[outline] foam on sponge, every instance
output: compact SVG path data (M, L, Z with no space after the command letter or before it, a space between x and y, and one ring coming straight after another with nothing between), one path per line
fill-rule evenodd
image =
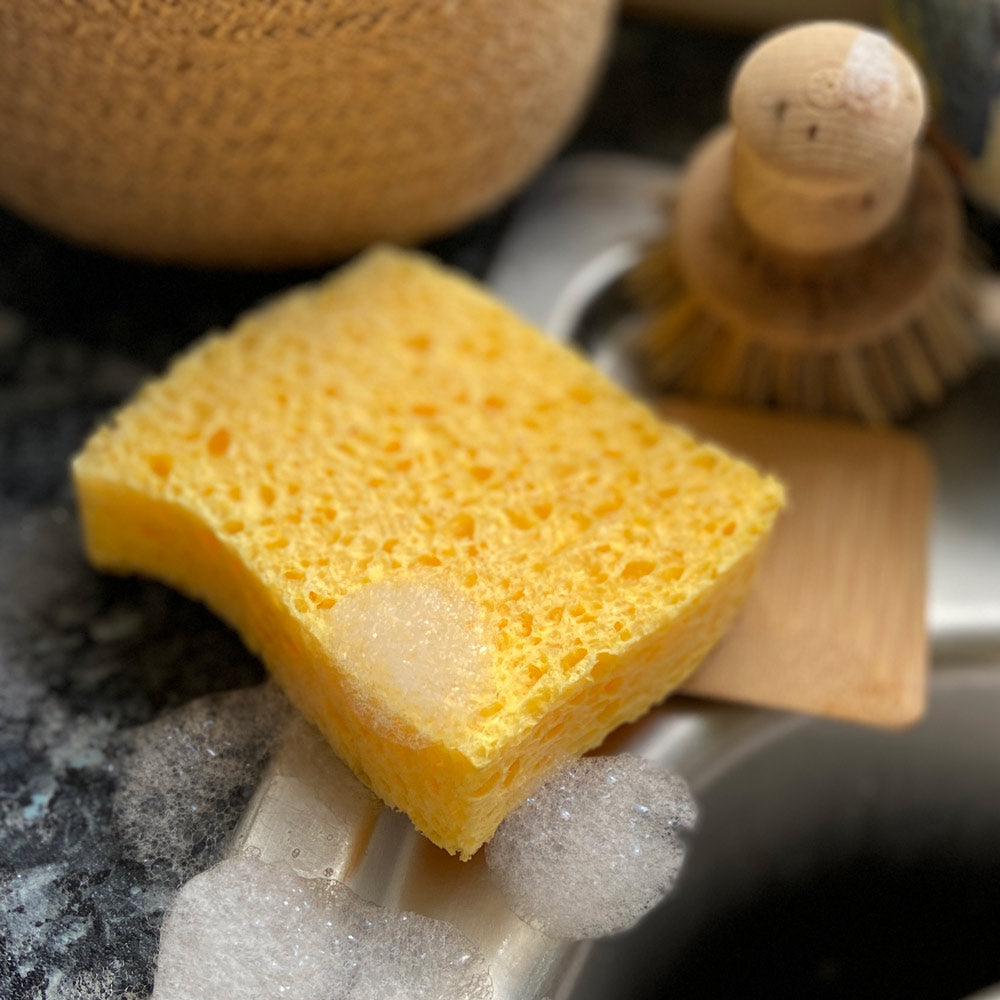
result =
M244 317L233 330L198 343L91 437L73 467L87 551L99 568L152 574L207 602L260 653L295 705L315 723L349 764L385 801L407 812L419 830L448 850L468 857L549 773L664 697L692 671L731 622L747 592L762 543L783 501L779 482L666 424L570 350L549 341L472 282L416 254L378 247L328 280L293 291Z

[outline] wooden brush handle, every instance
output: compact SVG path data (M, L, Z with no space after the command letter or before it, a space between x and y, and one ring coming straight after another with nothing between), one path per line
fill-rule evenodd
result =
M908 56L884 35L847 22L805 23L770 36L747 56L734 79L730 100L730 113L734 129L732 185L736 208L758 237L775 247L801 255L820 255L847 250L865 243L892 220L907 195L916 146L924 124L926 106L925 89L919 70Z

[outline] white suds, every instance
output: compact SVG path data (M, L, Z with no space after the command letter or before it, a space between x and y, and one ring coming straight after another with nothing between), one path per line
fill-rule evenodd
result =
M415 914L389 912L362 900L341 883L323 879L304 879L283 865L268 865L249 856L227 860L193 879L182 889L164 923L152 1000L378 1000L490 1000L493 991L483 958L453 926Z
M329 613L331 652L347 674L356 678L361 689L388 699L392 704L408 706L419 719L443 726L459 721L463 725L469 714L492 696L493 682L486 632L475 604L459 591L452 592L435 583L385 580L367 586L344 596Z
M563 769L503 821L486 848L486 863L515 913L540 931L556 938L590 938L613 934L632 926L670 890L681 866L686 848L680 832L694 825L697 810L684 780L635 755L584 757Z
M112 968L100 971L85 971L65 975L57 971L50 974L47 988L39 1000L141 1000L146 991L126 989L123 993L120 983L120 978L128 974L123 962L114 962Z
M114 797L114 816L126 856L166 876L175 884L218 861L229 833L242 814L264 762L292 714L287 702L270 684L201 698L123 734L124 751L117 769L117 785Z

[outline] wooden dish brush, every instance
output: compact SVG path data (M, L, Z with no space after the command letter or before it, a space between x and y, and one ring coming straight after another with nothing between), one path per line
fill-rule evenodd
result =
M964 219L952 179L931 151L920 146L927 105L924 83L914 62L883 34L845 22L814 22L791 27L768 37L747 55L735 76L730 97L730 123L709 136L693 155L678 185L669 235L649 250L629 279L647 320L635 343L643 376L652 386L752 404L856 417L876 424L900 418L918 406L937 402L948 385L962 377L980 354L974 320L977 278L964 244Z

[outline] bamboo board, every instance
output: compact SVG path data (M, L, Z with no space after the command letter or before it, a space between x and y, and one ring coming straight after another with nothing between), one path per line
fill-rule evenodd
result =
M932 465L921 443L908 432L669 400L662 404L663 415L751 460L785 480L790 500L771 538L750 597L737 623L683 688L689 694L892 727L904 726L920 719L925 709L929 646L925 621L929 529L933 487Z

